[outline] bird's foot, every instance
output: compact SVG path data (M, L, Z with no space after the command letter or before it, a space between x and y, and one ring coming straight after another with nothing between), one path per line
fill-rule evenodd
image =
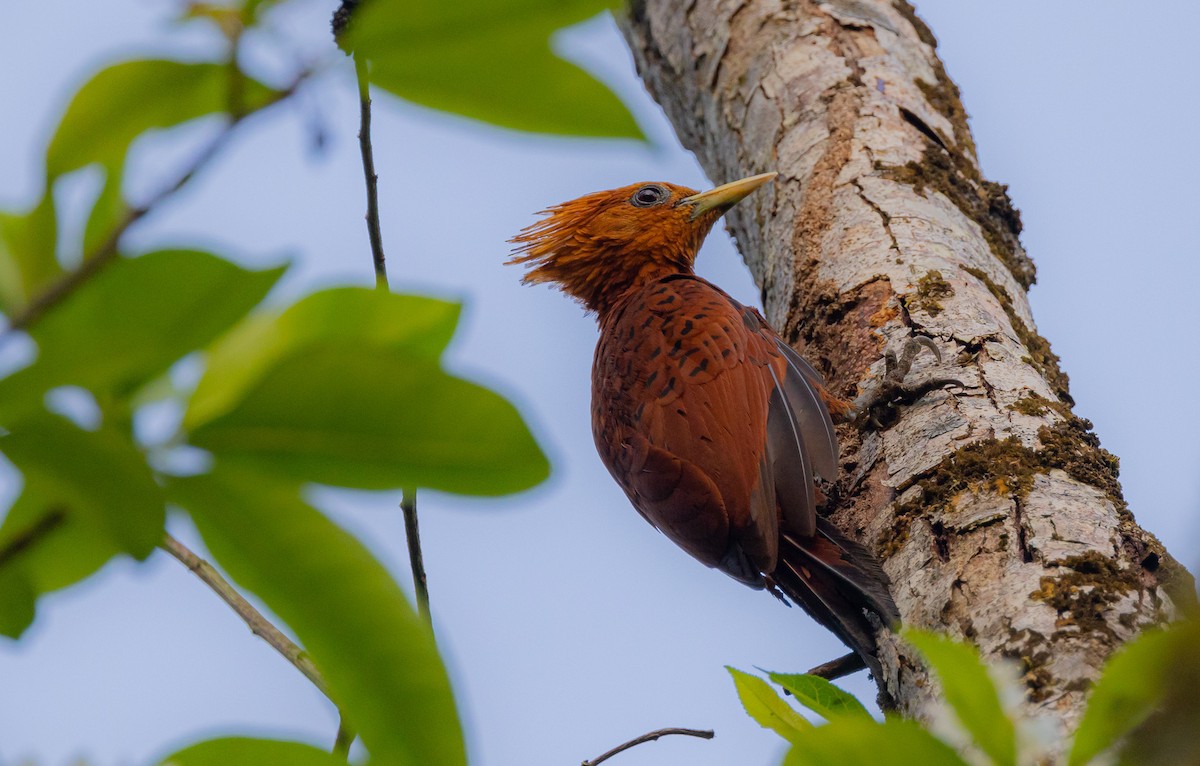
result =
M893 419L898 408L912 403L928 392L950 385L965 387L964 383L956 378L936 377L925 380L916 385L906 385L905 381L915 361L922 349L928 349L940 364L942 360L941 352L930 338L923 336L915 336L907 340L899 356L889 349L885 355L885 367L883 375L867 384L862 393L854 402L852 419L859 423L867 422L877 428L881 428Z

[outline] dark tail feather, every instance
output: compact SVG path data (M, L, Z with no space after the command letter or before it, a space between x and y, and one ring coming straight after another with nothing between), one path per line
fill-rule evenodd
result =
M863 546L843 535L825 519L818 519L816 536L804 539L787 534L782 535L779 564L772 576L783 592L860 656L877 679L881 678L881 669L876 656L875 624L866 613L870 613L886 627L896 627L900 621L898 610L888 590L889 581L875 557Z

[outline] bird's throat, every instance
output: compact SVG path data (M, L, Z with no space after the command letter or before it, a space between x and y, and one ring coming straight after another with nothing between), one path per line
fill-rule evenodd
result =
M615 258L605 263L606 267L584 275L585 279L577 286L569 287L567 291L579 298L588 310L596 313L600 321L622 303L627 296L643 289L650 283L672 275L693 275L690 264L643 259L638 262L622 262Z

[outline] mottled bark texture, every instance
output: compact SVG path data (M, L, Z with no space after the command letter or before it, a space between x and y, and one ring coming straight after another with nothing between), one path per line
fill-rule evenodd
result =
M839 527L874 548L892 579L894 595L907 624L948 632L977 644L987 658L1015 660L1027 687L1027 714L1051 719L1064 735L1076 725L1087 688L1112 650L1144 628L1172 619L1181 598L1195 598L1191 577L1135 522L1122 498L1115 457L1101 448L1087 421L1074 416L1065 373L1033 322L1026 296L1035 269L1019 243L1020 219L1002 185L983 179L957 89L938 60L933 36L904 0L841 0L832 3L774 0L649 0L634 3L622 23L644 81L715 183L776 169L779 179L731 211L728 223L761 289L767 317L829 379L835 391L851 399L882 372L884 353L918 334L932 337L942 351L942 364L926 353L914 367L909 381L950 376L966 385L928 393L878 424L841 428L843 478L832 491L828 510ZM933 716L934 691L908 649L883 636L884 686L903 712L919 718Z

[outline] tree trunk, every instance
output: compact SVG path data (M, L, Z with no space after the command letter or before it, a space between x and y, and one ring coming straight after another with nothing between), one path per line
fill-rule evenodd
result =
M1036 331L1026 296L1035 271L1019 242L1021 222L1002 185L983 179L957 90L935 54L936 41L905 0L840 0L819 4L805 0L648 0L634 3L622 25L648 88L715 182L777 169L778 181L731 211L728 222L759 285L768 319L849 399L879 377L885 350L897 351L915 334L933 338L944 361L918 357L909 381L949 376L965 384L928 393L879 422L842 427L842 477L828 508L838 527L873 547L893 581L893 592L906 624L943 631L977 644L987 658L1017 661L1027 690L1024 714L1050 718L1064 736L1077 724L1086 690L1111 652L1142 629L1172 619L1180 599L1194 599L1193 581L1152 535L1138 527L1122 498L1115 457L1101 449L1087 422L1073 415L1067 380L1047 342ZM907 716L932 717L935 692L905 646L881 635L882 687Z

